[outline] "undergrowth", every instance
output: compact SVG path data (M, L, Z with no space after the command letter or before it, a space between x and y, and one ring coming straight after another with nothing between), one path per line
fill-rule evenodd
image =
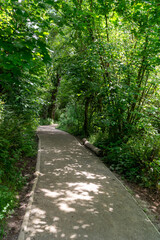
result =
M89 141L96 146L102 149L104 154L103 161L109 166L111 170L115 171L125 178L130 181L149 188L157 190L160 188L160 138L159 127L154 123L152 126L149 121L143 122L143 125L141 122L135 126L131 127L129 131L121 137L117 134L114 139L109 132L107 126L103 129L100 125L100 121L94 119L93 126L88 127L89 131ZM70 103L67 107L65 111L61 111L59 122L60 129L64 130L70 133L81 137L85 137L83 129L83 119L82 108L79 107Z
M24 119L17 118L16 116L12 115L12 118L9 116L2 120L0 126L0 134L1 132L0 139L0 227L1 225L0 232L0 238L1 240L4 234L4 229L6 217L10 214L17 205L18 201L16 197L18 193L26 183L26 179L22 174L23 168L25 168L25 163L24 161L25 157L31 157L36 155L37 149L37 145L35 135L35 130L37 126L37 121L33 118L29 125Z
M114 142L109 141L106 136L101 134L93 135L90 137L90 141L98 147L102 149L104 153L103 161L109 166L111 170L115 171L122 176L132 182L136 182L142 186L159 190L160 178L160 134L153 132L145 132L145 133L137 135L124 139L119 139Z

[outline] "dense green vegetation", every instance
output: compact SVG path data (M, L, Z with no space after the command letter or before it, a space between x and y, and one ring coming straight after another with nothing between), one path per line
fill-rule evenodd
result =
M45 94L43 89L46 84L45 80L46 66L50 60L46 43L48 20L45 9L35 1L5 1L1 0L0 3L0 236L3 235L3 229L2 227L5 216L14 208L17 203L16 196L18 192L24 184L26 179L22 175L22 169L25 168L25 158L36 156L37 146L36 148L35 131L39 123L39 114L42 107Z
M140 183L147 187L157 188L160 180L160 106L159 102L160 98L160 89L159 84L160 74L159 59L160 35L160 6L157 1L125 1L127 0L115 1L90 0L86 1L57 1L54 5L55 10L51 12L55 25L55 30L52 29L50 44L53 52L52 57L55 63L52 69L54 78L54 87L56 82L60 82L56 99L56 110L54 117L60 119L61 127L72 133L83 136L88 136L92 142L103 149L106 156L103 160L108 163L112 169L123 175L130 180Z
M105 154L104 161L108 163L111 169L115 170L130 180L151 188L157 189L160 183L160 87L159 83L160 75L160 5L158 0L150 0L146 1L140 0L59 0L55 1L49 0L0 0L0 219L1 223L10 210L15 206L15 196L25 181L18 166L19 162L24 162L25 156L34 156L36 147L35 140L35 130L40 123L50 118L60 123L60 127L74 134L87 137L96 145L102 148Z

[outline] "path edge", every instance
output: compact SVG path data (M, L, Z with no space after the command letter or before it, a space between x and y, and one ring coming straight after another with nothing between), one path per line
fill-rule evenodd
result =
M141 210L146 218L150 223L155 230L159 235L160 237L160 233L158 229L147 214L134 196L131 192L132 190L122 181L113 173L115 172L112 172L108 166L102 161L100 157L102 156L100 151L100 155L97 154L97 151L94 151L94 148L101 151L102 150L96 147L92 144L89 143L86 138L83 138L81 141L81 142L74 136L76 140L77 141L81 144L80 145L89 150L92 154L94 153L101 163L109 170L113 177L114 178L119 182L122 187L127 191L129 195L139 208L139 210ZM92 150L89 145L89 147L85 145L85 141L86 142L93 146Z
M126 184L122 182L113 172L109 169L113 175L117 180L125 189L129 194L132 199L133 199L136 204L140 209L143 213L148 221L149 221L152 226L156 231L159 235L160 237L160 233L158 229L147 214L144 210L140 203L139 203L132 193L131 193L132 191L129 187L125 185Z
M38 135L39 140L38 147L38 151L36 167L34 175L35 175L35 177L31 192L31 196L30 196L26 210L26 213L25 213L21 227L18 238L17 240L25 240L25 235L27 231L27 228L28 224L31 211L32 204L34 199L34 195L38 180L40 173L40 165L41 149L41 140Z

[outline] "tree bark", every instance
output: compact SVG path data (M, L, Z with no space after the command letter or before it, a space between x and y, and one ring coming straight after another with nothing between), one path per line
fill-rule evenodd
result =
M85 107L84 120L84 132L87 137L89 135L88 128L88 114L89 102L89 98L87 98L85 103Z
M58 89L60 82L61 79L59 74L58 71L57 69L56 80L54 83L54 89L52 90L51 97L51 103L50 107L48 111L50 117L54 120L55 120L56 104L56 100Z

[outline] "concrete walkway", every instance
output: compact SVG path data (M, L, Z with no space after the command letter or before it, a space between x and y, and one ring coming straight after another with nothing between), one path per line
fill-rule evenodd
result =
M18 239L21 240L85 240L160 240L160 235L129 193L110 171L101 161L101 160L83 146L71 135L56 129L52 126L42 126L38 128L39 143L39 147L37 169L40 173L36 179L33 189L33 194L30 201L27 212L25 216L21 231Z

